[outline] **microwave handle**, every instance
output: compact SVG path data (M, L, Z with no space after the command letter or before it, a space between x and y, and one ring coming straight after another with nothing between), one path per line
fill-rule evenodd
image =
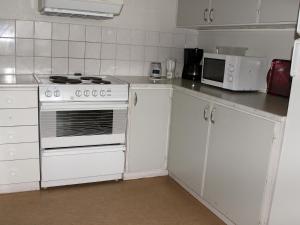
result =
M294 45L292 61L291 70L291 75L292 77L299 76L300 76L300 39L296 40Z

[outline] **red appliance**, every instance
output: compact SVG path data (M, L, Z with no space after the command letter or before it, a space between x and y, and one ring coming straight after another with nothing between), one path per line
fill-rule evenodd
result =
M268 94L277 95L285 97L289 97L290 95L292 81L292 77L290 76L291 68L291 61L287 60L275 59L272 62L272 64L267 77L267 92Z

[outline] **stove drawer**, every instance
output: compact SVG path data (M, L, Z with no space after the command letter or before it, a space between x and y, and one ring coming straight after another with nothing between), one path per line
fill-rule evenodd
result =
M34 108L30 109L0 109L0 126L13 126L38 125L38 108Z
M39 143L25 143L21 144L12 144L0 145L0 161L16 160L29 159L39 159Z
M72 152L68 151L61 150L61 153L55 154L60 151L47 151L50 153L42 153L42 182L68 180L72 179L87 178L118 174L122 174L124 171L125 160L124 151L116 150L109 151L97 150L90 150L86 149L86 150Z
M39 160L37 159L34 159L30 160L22 160L14 161L0 162L0 185L14 184L23 183L36 182L40 180L39 165Z
M38 126L21 126L19 127L0 127L0 145L5 144L24 143L37 142L39 141L38 134Z
M0 109L19 108L33 108L38 107L38 102L37 91L0 91Z

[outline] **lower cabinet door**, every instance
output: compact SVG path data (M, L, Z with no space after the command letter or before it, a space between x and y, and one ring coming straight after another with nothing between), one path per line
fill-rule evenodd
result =
M274 134L275 123L249 114L219 105L214 105L212 112L212 124L209 144L205 184L203 198L237 225L256 225L260 224L260 217L263 204L264 195L268 173L268 169Z
M205 101L175 90L173 96L172 114L171 121L170 141L169 160L168 167L170 174L180 181L191 190L200 196L201 194L206 149L209 121L208 123L209 113L209 103Z
M167 169L168 136L171 105L171 97L172 89L148 89L138 88L130 90L130 100L129 123L128 139L129 141L127 157L127 174L141 174L134 177L137 178L150 175L149 176L162 173Z
M26 160L8 161L0 162L0 185L16 184L23 183L37 182L41 179L40 178L39 159L29 159L31 160Z

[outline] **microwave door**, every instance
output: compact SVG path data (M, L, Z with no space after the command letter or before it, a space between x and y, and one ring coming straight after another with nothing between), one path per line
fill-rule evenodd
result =
M226 60L224 59L209 58L205 58L204 60L203 73L203 80L202 78L203 83L219 87L223 87L225 70L226 62Z

